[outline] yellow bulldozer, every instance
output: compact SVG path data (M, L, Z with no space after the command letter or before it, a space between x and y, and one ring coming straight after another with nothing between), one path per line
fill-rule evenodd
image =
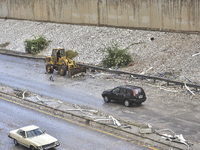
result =
M73 61L69 58L66 57L66 53L64 48L56 48L52 50L52 52L51 56L47 57L46 58L46 72L48 73L50 72L50 68L52 65L54 69L58 71L61 76L67 75L66 74L67 72L68 77L72 77L74 75L82 72L86 72L86 67L82 66L76 65L74 61Z

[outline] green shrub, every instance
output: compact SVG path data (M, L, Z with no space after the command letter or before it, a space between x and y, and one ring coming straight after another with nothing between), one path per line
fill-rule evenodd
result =
M66 57L71 59L77 56L78 54L78 53L72 50L67 50L66 53Z
M124 49L120 49L117 43L112 42L112 45L108 47L106 47L100 50L104 53L107 53L106 57L102 60L104 66L107 67L124 67L128 65L129 63L133 61L130 54L129 55L128 50L131 45Z
M38 39L35 35L34 38L35 39L27 39L24 41L25 49L26 52L32 54L37 54L41 52L43 49L44 51L44 48L48 46L48 44L52 41L47 41L43 36L39 36Z

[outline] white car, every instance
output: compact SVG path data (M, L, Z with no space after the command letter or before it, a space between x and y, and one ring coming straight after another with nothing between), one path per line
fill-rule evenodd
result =
M8 137L14 139L14 143L17 147L19 144L31 149L32 150L44 150L56 147L60 145L60 144L57 139L51 136L43 131L38 127L34 125L29 125L31 126L22 127L22 128L11 131L9 133Z

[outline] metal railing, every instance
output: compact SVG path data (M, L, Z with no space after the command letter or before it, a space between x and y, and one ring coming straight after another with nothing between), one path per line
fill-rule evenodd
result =
M199 88L200 90L200 85L189 83L176 81L168 79L158 77L152 76L143 75L134 73L126 72L122 71L112 70L109 69L96 66L93 66L84 64L76 63L81 66L86 66L87 68L91 68L97 70L101 70L107 72L113 73L115 74L119 74L130 75L130 77L137 77L141 79L141 80L146 79L152 79L155 83L156 81L156 80L168 82L167 83L168 86L170 83L177 85L180 85L182 88L185 84L189 87L191 87L195 88L195 89L197 92Z

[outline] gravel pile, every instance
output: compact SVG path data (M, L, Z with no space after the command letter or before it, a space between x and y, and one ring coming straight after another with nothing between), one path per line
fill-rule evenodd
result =
M192 56L192 55L200 52L200 35L196 34L188 34L150 31L136 30L102 27L61 24L42 22L37 22L17 20L8 20L0 19L0 48L4 48L25 53L24 44L24 40L33 38L33 35L42 35L52 41L46 50L40 53L40 55L49 56L53 48L60 47L77 51L80 54L74 60L78 62L82 62L95 65L99 64L104 56L99 50L100 49L111 45L112 41L117 42L120 48L124 48L133 43L141 42L141 44L134 45L129 49L134 61L134 66L121 69L131 72L140 73L151 68L146 74L161 76L174 79L181 81L188 81L185 76L194 82L200 83L200 55Z

